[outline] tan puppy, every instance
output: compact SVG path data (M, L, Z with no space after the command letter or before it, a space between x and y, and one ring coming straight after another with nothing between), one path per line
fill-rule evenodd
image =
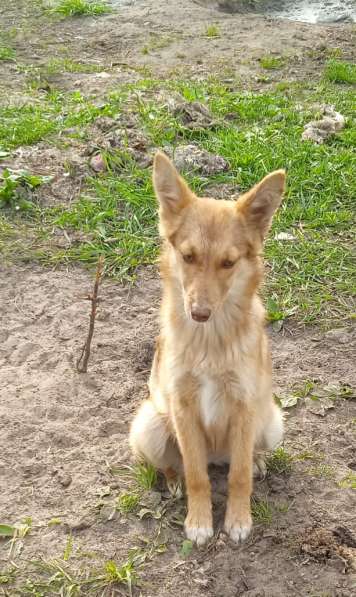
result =
M144 459L165 473L171 492L179 490L180 477L184 473L188 503L188 512L185 525L187 537L201 545L213 536L211 493L208 471L209 461L226 460L230 463L225 531L237 542L248 537L252 523L250 505L254 459L261 470L265 466L259 452L274 448L283 437L282 415L273 400L271 389L271 361L265 330L265 313L257 293L263 274L261 255L264 238L270 226L273 214L280 204L284 190L285 174L283 170L273 172L235 202L196 197L164 154L158 152L155 158L153 180L160 207L160 232L164 242L161 259L161 274L163 282L163 300L161 310L161 330L157 345L149 383L150 398L143 402L131 426L130 443L136 456Z

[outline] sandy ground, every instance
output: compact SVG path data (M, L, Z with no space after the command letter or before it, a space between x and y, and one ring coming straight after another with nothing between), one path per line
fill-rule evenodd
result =
M84 299L92 285L92 276L81 269L49 271L30 265L21 267L1 265L0 274L0 522L14 523L29 515L33 518L32 529L12 558L21 569L32 559L62 555L70 532L73 537L73 554L68 565L92 567L109 559L126 560L129 549L157 536L167 549L140 571L140 587L134 589L134 595L235 597L241 595L252 597L320 596L352 597L352 566L355 561L355 500L352 490L338 485L355 469L354 428L356 413L354 401L337 397L323 416L312 411L310 401L302 399L286 413L286 449L295 456L291 475L273 474L255 486L255 495L269 502L273 521L255 524L253 535L243 547L233 546L221 532L206 550L194 551L186 560L179 554L184 536L179 522L184 516L184 502L170 504L164 491L143 496L144 506L167 510L161 520L113 514L112 504L126 486L122 477L111 473L111 467L130 463L127 441L128 427L138 402L144 397L157 326L159 283L154 269L142 272L135 287L127 288L105 280L88 375L77 373L74 365L87 331L89 304ZM4 30L22 24L16 38L17 62L41 66L53 57L68 57L101 65L105 72L92 74L62 73L48 77L51 87L100 95L117 84L142 76L142 67L157 77L175 73L198 78L216 72L239 77L245 87L258 88L283 80L318 78L327 48L340 47L348 58L353 53L352 24L314 24L274 20L257 15L221 13L186 0L137 1L104 18L50 22L21 0L0 5L0 21ZM312 379L321 388L329 383L354 385L355 333L351 328L326 332L319 329L303 330L294 324L280 333L271 332L276 394L289 395ZM0 62L0 102L22 102L27 96L28 73L11 62ZM226 496L226 471L214 468L211 472L214 486L215 528L222 527ZM66 157L44 145L22 152L34 171L41 170L49 150L54 154L50 168L61 170ZM271 53L290 57L282 71L268 72L269 82L259 82L261 56ZM9 567L7 542L0 541L0 570ZM210 40L203 34L209 23L218 23L222 35ZM12 596L11 590L0 584L0 594ZM163 38L166 43L152 50L152 42ZM73 200L81 185L65 193ZM55 517L61 524L47 525ZM141 49L150 44L148 55Z
M115 498L126 487L120 477L110 474L110 467L128 464L130 460L127 444L128 427L136 406L147 393L146 384L157 326L159 283L153 272L146 272L131 290L106 281L101 290L102 301L99 313L88 375L76 373L75 362L87 330L89 305L83 298L92 287L91 275L77 269L69 271L46 271L32 266L2 268L0 286L1 306L1 386L0 419L3 427L0 437L1 519L12 523L30 515L33 520L33 529L23 542L23 550L16 560L20 565L34 557L53 557L63 552L67 533L73 533L75 553L92 553L90 563L107 559L125 560L129 549L140 543L140 537L153 537L157 530L157 521L117 515L108 520ZM174 504L164 518L160 540L167 543L167 550L141 573L141 595L209 595L213 596L258 595L270 596L319 595L351 596L350 560L343 560L331 550L311 549L309 554L301 553L300 545L312 534L341 527L353 533L355 525L353 492L336 484L356 467L351 419L356 415L355 403L350 400L337 399L324 417L311 413L303 400L287 414L286 448L294 455L309 454L308 460L296 460L291 475L270 475L267 480L256 484L256 495L270 502L273 513L271 524L256 524L252 537L243 547L234 547L222 533L207 551L195 552L185 561L178 552L183 540L182 528L171 523L174 516L183 515L184 502ZM352 383L355 336L350 330L328 333L292 330L272 334L276 393L282 395L311 379L323 386L328 383ZM216 527L222 526L226 496L226 470L212 469ZM7 550L2 542L0 552L5 568ZM63 524L52 527L47 524L53 518L59 518Z

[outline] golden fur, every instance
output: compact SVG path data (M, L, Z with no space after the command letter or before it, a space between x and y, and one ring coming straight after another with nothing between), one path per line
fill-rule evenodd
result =
M271 385L271 362L265 330L265 313L257 293L263 274L261 259L263 241L283 194L285 177L284 171L277 171L269 175L236 202L199 198L193 194L167 157L159 152L155 158L153 180L160 207L160 232L164 242L161 258L161 275L163 282L163 298L161 310L161 328L149 382L150 398L141 405L131 427L130 442L135 455L148 461L165 473L170 491L179 492L181 475L184 475L188 502L188 513L185 523L186 536L201 545L212 536L212 512L208 466L209 461L224 460L230 462L225 530L237 542L247 537L251 528L250 500L254 465L263 470L265 465L260 452L272 448L281 440L283 432L282 417L272 398Z

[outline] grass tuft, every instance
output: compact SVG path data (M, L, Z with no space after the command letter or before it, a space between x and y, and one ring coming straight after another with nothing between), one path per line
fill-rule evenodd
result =
M15 58L16 54L15 50L12 48L8 46L4 46L0 45L0 61L3 61L12 60Z
M279 69L283 67L285 63L285 58L281 57L270 56L266 55L266 56L261 57L259 61L263 69L270 70Z
M122 514L127 514L131 512L135 511L136 508L139 502L140 496L134 493L125 492L119 495L116 501L116 509Z
M267 458L266 463L268 472L278 474L289 474L292 469L292 465L293 457L288 453L284 447L279 447Z
M112 10L107 3L100 0L59 0L59 1L50 12L66 17L81 16L97 16L108 13Z
M256 523L267 524L271 524L273 516L273 512L271 507L269 503L266 499L257 498L253 497L251 503L251 510L253 518Z
M211 24L207 26L205 30L205 36L209 38L215 38L220 37L220 29L218 25L215 24Z
M337 83L356 84L356 65L348 62L332 59L327 62L324 73L325 79L331 82Z

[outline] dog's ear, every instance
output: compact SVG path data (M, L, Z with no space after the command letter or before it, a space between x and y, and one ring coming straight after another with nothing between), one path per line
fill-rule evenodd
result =
M155 192L160 204L160 217L168 220L173 216L177 215L194 199L194 195L190 190L188 186L179 174L170 159L163 152L157 152L155 156L153 168L153 183Z
M268 175L264 178L248 192L238 199L237 204L238 212L243 215L248 226L252 230L256 231L262 239L266 236L271 224L273 215L281 203L285 187L285 180L286 176L284 170L278 170Z

